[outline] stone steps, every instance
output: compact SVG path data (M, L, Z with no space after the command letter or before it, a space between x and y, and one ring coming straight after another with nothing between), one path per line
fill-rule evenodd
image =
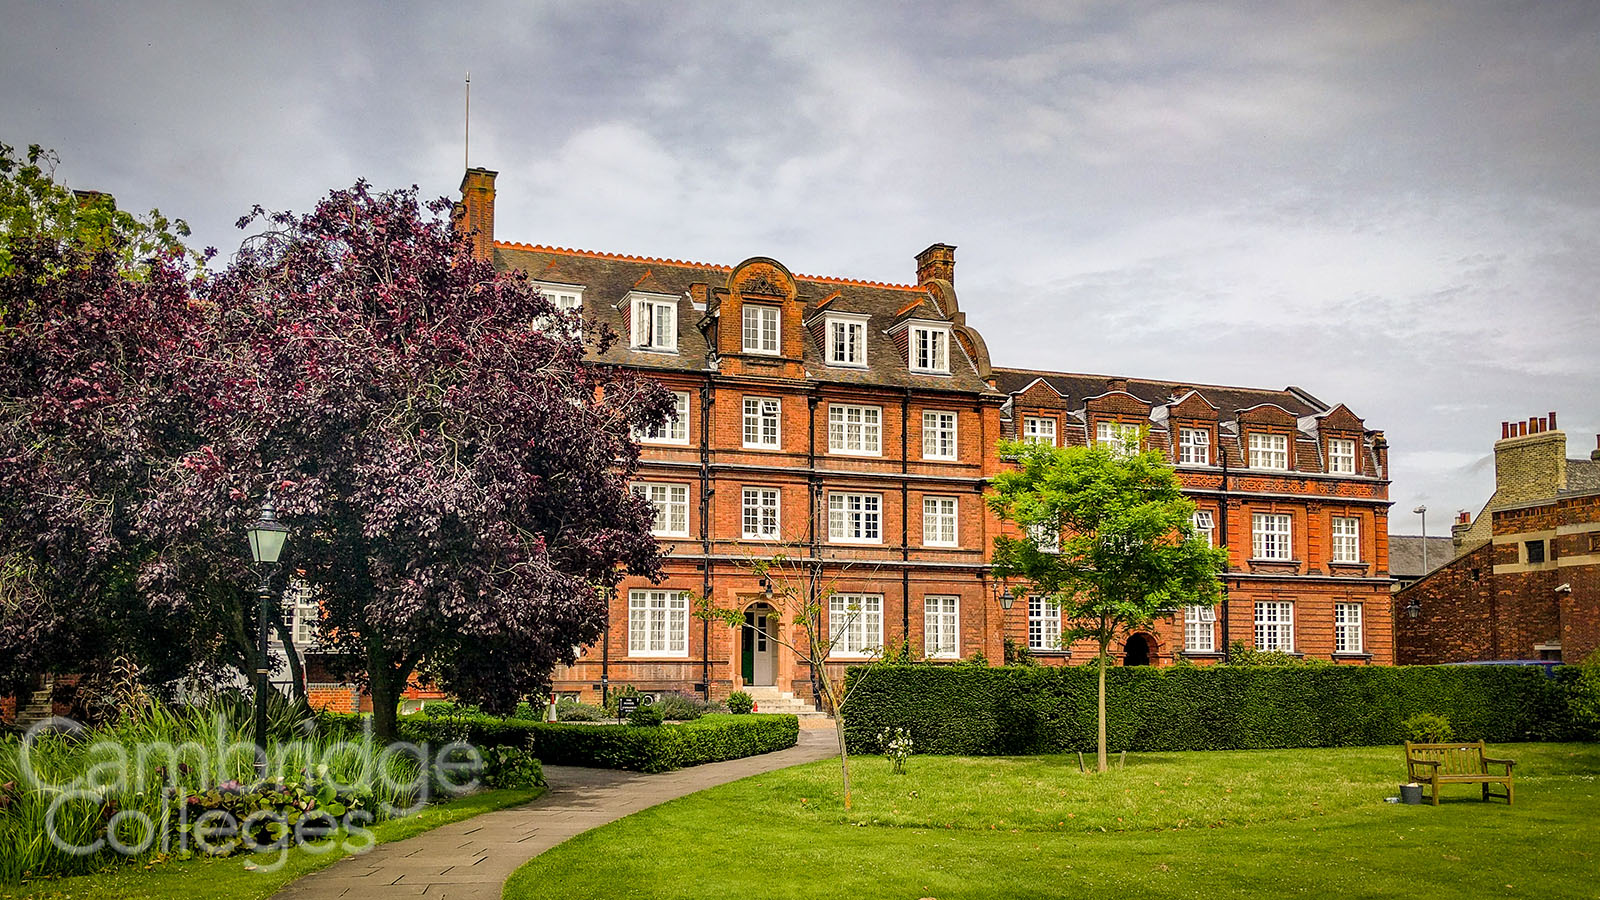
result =
M795 697L793 693L769 686L746 686L743 690L756 702L757 712L776 714L792 714L802 718L829 718L808 702Z
M54 715L53 686L48 686L44 689L34 692L26 704L21 705L17 710L15 718L15 725L20 729L25 729Z

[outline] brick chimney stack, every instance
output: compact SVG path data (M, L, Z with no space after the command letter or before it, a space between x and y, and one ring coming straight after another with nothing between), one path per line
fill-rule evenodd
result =
M479 167L466 169L461 186L462 199L458 208L457 229L472 236L474 258L484 261L492 261L494 238L494 212L496 172Z
M955 246L941 243L937 243L930 246L916 256L917 268L917 285L923 285L932 280L942 280L948 282L953 286L954 270L954 256Z
M1591 451L1590 459L1596 461L1600 461L1600 434L1596 434L1596 440L1597 446L1595 450Z
M1556 427L1556 413L1552 411L1545 417L1531 416L1526 421L1502 422L1502 438L1495 443L1496 490L1492 503L1497 508L1512 504L1554 497L1566 485L1566 442L1564 433Z

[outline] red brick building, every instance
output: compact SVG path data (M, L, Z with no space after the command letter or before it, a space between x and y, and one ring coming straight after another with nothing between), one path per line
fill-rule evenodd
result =
M1185 609L1157 622L1151 631L1131 636L1118 651L1123 663L1167 663L1180 656L1202 662L1219 660L1231 643L1353 663L1393 663L1387 561L1387 446L1381 432L1371 431L1344 405L1330 406L1301 389L1268 390L996 368L996 385L1008 395L1001 425L1007 436L1065 446L1119 442L1124 435L1142 435L1143 449L1157 449L1173 461L1186 493L1197 504L1196 527L1230 552L1225 601L1215 610ZM1007 633L1045 660L1091 659L1096 649L1090 644L1060 648L1054 635L1058 612L1036 598L1007 621Z
M1496 491L1475 519L1465 514L1453 529L1457 556L1425 578L1395 595L1395 638L1398 661L1409 664L1517 660L1580 662L1600 648L1600 447L1585 458L1567 459L1565 434L1557 428L1555 412L1523 422L1502 423L1501 439L1495 443Z
M641 439L646 454L635 487L658 503L658 533L668 553L663 583L625 579L612 602L606 639L557 676L556 692L592 696L603 682L722 695L754 686L808 697L810 672L760 629L778 627L751 563L781 553L818 571L838 606L859 610L829 674L884 648L907 647L917 657L1002 659L1007 636L1051 664L1088 659L1093 650L1059 646L1060 615L1036 598L1003 610L987 572L988 550L1000 526L982 503L986 479L997 470L996 440L1011 436L1075 446L1135 429L1173 460L1213 539L1232 548L1227 602L1215 612L1176 613L1116 650L1127 663L1220 659L1230 641L1355 663L1393 662L1387 570L1387 462L1385 440L1342 405L1330 406L1300 389L1257 390L993 368L981 336L968 325L955 291L954 248L937 243L916 256L916 283L890 284L795 274L775 259L757 258L726 266L504 242L494 236L494 172L473 168L463 181L462 225L475 231L476 251L500 268L526 271L549 296L624 336L594 361L645 371L678 394L679 421ZM689 606L696 595L746 612L742 630L696 619Z

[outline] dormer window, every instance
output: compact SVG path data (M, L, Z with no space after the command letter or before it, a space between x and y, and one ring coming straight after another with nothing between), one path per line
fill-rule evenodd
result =
M1288 470L1288 439L1286 435L1255 433L1248 435L1249 465L1253 469Z
M827 342L828 365L837 366L862 367L867 366L866 345L866 329L867 321L865 317L830 316L825 319Z
M1179 464L1210 465L1210 435L1208 430L1201 428L1180 428Z
M565 312L581 310L583 289L579 286L538 282L533 283L542 296L549 300L558 310Z
M945 374L950 373L949 356L949 331L946 327L923 325L913 325L910 330L909 365L913 371L928 373Z
M779 308L772 306L747 304L742 307L742 318L743 350L748 353L771 355L778 355L780 351L780 341Z
M1108 449L1115 458L1126 458L1136 455L1139 451L1141 429L1137 424L1102 421L1096 425L1096 442L1098 446Z
M1328 444L1329 448L1329 472L1337 474L1356 474L1356 448L1355 441L1346 439L1330 439Z
M661 297L635 297L631 312L632 326L632 346L637 349L675 353L677 349L677 299Z

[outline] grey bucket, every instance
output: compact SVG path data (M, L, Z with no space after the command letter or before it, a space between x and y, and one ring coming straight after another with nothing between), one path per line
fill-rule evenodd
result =
M1408 805L1421 805L1423 796L1422 785L1418 784L1404 784L1400 786L1402 802Z

